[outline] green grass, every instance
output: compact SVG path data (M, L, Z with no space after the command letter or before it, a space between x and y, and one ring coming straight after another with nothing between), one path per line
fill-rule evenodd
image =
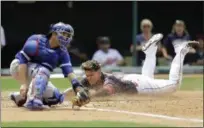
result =
M167 126L157 125L149 124L145 124L129 122L125 122L117 121L119 122L113 121L62 121L46 122L42 121L40 122L2 122L2 127L165 127Z
M183 81L181 88L183 90L203 90L203 77L197 77L195 78L185 78Z
M196 90L203 90L203 76L195 76L197 77L193 76L195 77L184 77L182 81L181 88L181 90L193 90L191 91ZM164 79L168 79L168 77L158 77L156 78Z
M1 90L6 91L10 91L19 89L20 87L19 83L15 80L11 78L2 78L0 79L1 85ZM61 79L51 79L52 83L57 87L60 89L65 89L71 86L71 85L68 79L63 78Z
M201 76L197 76L199 77L187 77L183 78L183 81L181 86L181 90L203 90L203 77ZM4 91L18 90L20 86L19 85L17 81L11 78L2 78L0 79L1 81L1 89ZM51 80L55 86L59 88L60 89L65 89L69 87L70 87L70 83L67 79L61 78L63 79L51 79ZM167 79L166 76L165 78Z

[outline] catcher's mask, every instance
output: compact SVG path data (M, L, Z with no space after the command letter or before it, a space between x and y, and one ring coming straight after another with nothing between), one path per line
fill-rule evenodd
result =
M49 34L53 33L54 31L57 35L57 38L59 41L60 48L63 50L66 50L68 45L71 42L74 35L74 30L72 26L68 24L62 23L64 22L61 22L57 23L53 25L50 26L50 29Z

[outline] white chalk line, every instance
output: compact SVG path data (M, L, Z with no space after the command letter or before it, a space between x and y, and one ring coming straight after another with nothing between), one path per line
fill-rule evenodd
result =
M203 120L191 118L187 118L175 117L168 116L156 114L147 113L133 112L121 110L106 109L90 108L81 108L83 111L83 109L86 110L93 110L97 111L110 112L122 113L124 114L137 115L150 117L161 118L169 120L174 120L187 121L192 122L203 123Z
M170 120L176 120L185 121L199 123L203 123L203 120L199 119L191 118L189 118L175 117L163 115L148 113L135 112L120 110L108 109L92 108L80 108L80 110L90 110L95 111L110 112L120 113L132 115L137 115L149 117L153 117L158 118ZM65 108L70 109L72 108L66 107L61 107L59 108ZM10 108L3 108L4 110L7 109L12 109Z

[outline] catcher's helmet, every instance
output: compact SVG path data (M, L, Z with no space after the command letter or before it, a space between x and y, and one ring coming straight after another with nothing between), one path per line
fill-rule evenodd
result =
M74 35L74 30L72 26L68 24L62 23L64 22L58 22L60 23L52 24L50 27L49 35L50 34L53 32L57 33L57 37L59 41L60 45L60 46L63 50L68 48L67 47L67 46L71 41ZM68 36L63 36L65 35L62 33L64 33Z

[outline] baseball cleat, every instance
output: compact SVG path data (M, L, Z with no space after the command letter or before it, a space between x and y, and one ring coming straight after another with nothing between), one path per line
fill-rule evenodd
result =
M174 48L176 53L180 52L183 48L192 47L189 45L195 44L199 44L199 42L197 41L184 41L186 42L182 42L174 44Z
M19 92L13 92L15 93L10 93L9 95L9 99L13 101L18 107L22 107L23 105L26 101L26 97L24 98L21 96Z
M199 44L199 42L197 41L188 41L183 43L185 44L183 45L188 46L192 44Z
M12 100L15 104L16 102L15 97L13 93L10 93L9 96L10 100Z
M153 44L157 44L163 37L163 34L159 33L154 35L146 42L148 43L146 43L142 46L142 50L145 51Z
M191 47L190 46L186 46L182 48L181 49L181 53L186 55L190 50Z

